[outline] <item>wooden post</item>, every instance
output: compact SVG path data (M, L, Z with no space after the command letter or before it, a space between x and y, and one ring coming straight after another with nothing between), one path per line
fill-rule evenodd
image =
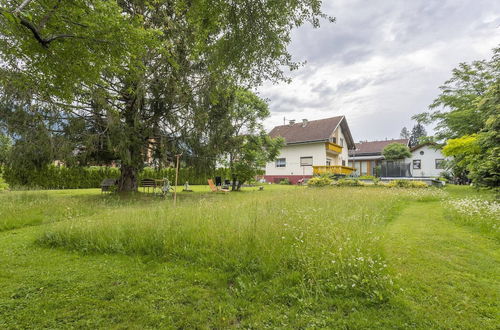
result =
M174 208L176 205L176 192L178 181L179 163L179 159L182 154L178 154L177 156L176 154L176 173L175 177L174 194Z

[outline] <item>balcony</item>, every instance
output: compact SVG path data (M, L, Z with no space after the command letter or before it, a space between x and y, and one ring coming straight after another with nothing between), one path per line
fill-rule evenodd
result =
M329 151L340 154L342 151L342 147L340 145L330 142L326 142L328 143L325 143L326 150Z
M331 175L348 175L355 171L355 168L346 166L336 165L332 165L334 166L313 166L313 174L316 175L328 174Z

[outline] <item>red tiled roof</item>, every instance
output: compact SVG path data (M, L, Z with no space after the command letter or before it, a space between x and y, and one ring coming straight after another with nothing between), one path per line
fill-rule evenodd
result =
M325 119L308 121L305 127L301 121L292 125L283 125L274 127L269 134L272 139L279 136L284 138L287 143L293 143L328 140L333 131L339 124L343 118L343 116L336 116L338 117L327 118Z
M408 145L408 139L393 139L391 140L375 141L356 143L356 149L354 153L357 155L365 153L382 153L382 151L388 144L395 143L400 143L406 145Z

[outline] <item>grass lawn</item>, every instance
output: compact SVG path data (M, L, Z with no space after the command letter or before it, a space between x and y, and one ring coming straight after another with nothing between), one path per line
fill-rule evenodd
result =
M476 191L468 187L448 187L444 190L371 187L335 187L317 188L271 185L261 191L248 187L242 193L214 194L205 186L194 186L194 193L179 192L177 208L173 208L171 198L163 199L142 194L131 197L103 195L96 189L83 190L7 192L0 193L0 328L221 328L232 327L255 328L441 328L496 329L499 323L500 257L498 233L499 214L489 193ZM459 209L477 203L470 200L485 202L469 212Z

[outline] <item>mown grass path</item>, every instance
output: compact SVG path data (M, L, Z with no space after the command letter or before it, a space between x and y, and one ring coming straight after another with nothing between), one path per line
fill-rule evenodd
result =
M404 208L400 214L389 226L385 242L387 257L393 271L398 274L400 284L403 289L393 301L401 306L409 320L419 320L418 327L425 325L434 328L498 329L500 322L500 249L496 242L467 227L461 227L443 217L444 206L437 202L414 202Z

